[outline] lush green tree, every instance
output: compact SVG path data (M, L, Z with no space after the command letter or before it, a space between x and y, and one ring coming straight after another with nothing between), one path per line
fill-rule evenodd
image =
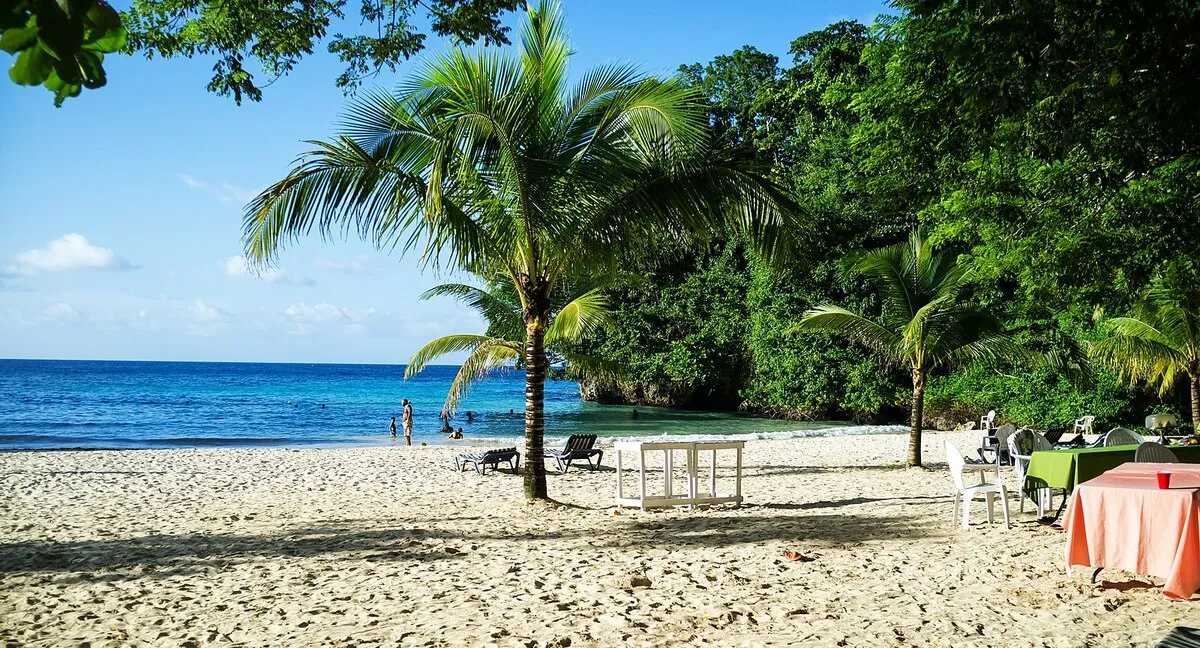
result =
M1193 280L1184 277L1178 272L1172 271L1154 280L1144 291L1129 316L1111 318L1102 323L1110 336L1089 346L1093 357L1120 372L1121 376L1133 380L1143 380L1158 387L1160 395L1168 394L1180 378L1186 379L1190 387L1190 403L1193 427L1200 431L1200 291Z
M218 57L207 89L240 103L244 98L261 101L263 88L283 76L322 42L347 66L337 80L337 86L353 91L364 79L386 68L392 70L423 48L427 37L414 22L421 9L429 16L431 32L467 43L508 44L507 29L500 24L500 15L521 6L521 0L253 0L135 0L121 17L104 0L0 0L0 49L18 55L9 76L16 84L45 85L54 92L57 106L67 97L78 95L81 87L94 88L104 85L103 54L120 50L167 58L212 55ZM328 33L341 19L356 19L362 26L361 34ZM247 60L257 62L247 69Z
M932 244L918 231L914 231L907 242L850 256L848 263L853 271L866 276L876 286L883 310L877 322L838 306L826 305L809 310L793 329L798 332L825 331L846 337L871 349L885 361L910 368L912 379L911 421L907 464L920 467L924 396L928 374L939 367L951 367L983 359L994 359L1018 355L1016 347L995 316L976 308L963 297L969 277L967 269L948 255L935 253Z
M761 52L752 46L744 46L731 54L718 56L705 66L698 63L680 66L679 72L687 82L708 98L710 126L716 138L728 145L756 147L756 140L770 132L771 115L763 109L768 97L768 91L779 76L778 60L776 56Z
M742 233L767 257L788 249L797 206L751 162L712 149L701 102L682 83L645 78L630 65L608 65L583 74L574 89L567 82L568 41L558 3L529 7L516 56L490 49L471 53L459 47L427 64L393 96L377 94L355 104L346 119L344 136L322 143L287 176L264 191L247 209L244 234L248 258L264 264L273 260L283 246L316 228L323 233L350 232L403 253L421 248L425 263L462 269L486 279L509 282L521 303L526 394L526 456L539 458L543 453L545 346L557 287L582 275L613 276L629 251L671 241L701 240L728 226ZM547 498L545 468L539 461L526 462L525 489L528 498Z
M510 284L494 284L486 289L464 284L451 283L435 286L421 296L421 300L446 296L454 298L478 313L489 324L485 334L459 334L444 336L431 341L418 350L406 364L405 379L418 374L437 358L466 351L467 355L453 381L444 403L443 412L451 416L470 387L493 371L506 368L520 368L524 366L524 325L520 300ZM578 379L587 376L615 377L620 374L613 364L579 353L578 348L588 335L593 334L610 319L610 306L606 297L600 289L590 289L569 300L551 298L551 313L544 344L547 365L564 364L567 376Z
M43 85L54 94L55 105L60 106L66 98L77 96L84 87L93 89L105 86L107 79L103 66L105 54L119 51L126 43L126 32L117 13L108 3L101 0L0 0L0 49L15 56L8 75L14 83L33 86Z
M951 0L901 0L901 17L886 24L867 59L881 78L857 101L866 118L857 138L871 151L872 192L883 205L905 204L917 212L935 239L962 242L978 261L981 285L995 285L994 301L1023 319L1086 323L1094 306L1124 311L1165 261L1186 259L1200 243L1200 201L1200 89L1194 81L1200 74L1200 5L1184 0L1013 3L994 0L966 3Z
M588 347L592 353L620 364L624 371L619 382L602 377L585 380L581 386L585 396L602 402L629 402L656 405L708 409L736 409L740 403L739 392L747 383L751 359L746 340L748 261L744 246L736 239L704 251L682 251L662 255L655 263L641 265L640 274L609 289L610 301L614 306L611 325L596 333Z

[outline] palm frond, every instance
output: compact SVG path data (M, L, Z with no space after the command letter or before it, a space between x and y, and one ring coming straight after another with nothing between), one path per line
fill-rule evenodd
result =
M599 289L593 289L573 300L560 309L550 324L545 336L546 344L563 343L576 343L609 322L611 317L610 305L607 296Z
M790 328L788 333L819 331L828 332L845 337L857 342L878 353L888 361L901 362L905 360L903 356L904 340L896 333L889 330L879 324L841 307L825 305L807 311L801 321Z
M627 368L623 364L595 356L572 352L563 352L562 356L565 362L566 373L571 379L580 380L586 378L613 382L622 380L626 375Z
M441 337L428 342L417 351L408 361L404 376L406 380L421 372L435 359L453 353L465 351L473 352L485 344L495 342L505 342L484 335L456 334Z
M458 405L466 395L470 387L484 378L491 372L500 368L514 366L521 357L521 349L507 341L490 339L478 345L461 366L450 386L443 408L446 413L453 415Z
M439 297L452 297L476 311L489 324L489 334L511 340L522 339L524 332L520 304L499 289L495 288L488 290L465 284L455 283L448 283L435 286L427 290L420 297L421 301Z

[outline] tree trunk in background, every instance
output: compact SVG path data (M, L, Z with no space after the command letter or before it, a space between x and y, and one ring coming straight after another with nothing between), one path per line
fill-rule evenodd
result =
M525 454L524 491L528 500L548 499L545 464L543 457L544 441L544 386L547 370L547 363L544 345L545 327L540 321L526 324L525 368L526 376L525 401L525 433L526 443Z
M1200 434L1200 373L1191 373L1189 377L1191 401L1191 408L1193 428L1193 434Z
M910 433L907 463L908 467L918 467L922 465L922 439L923 399L925 388L925 373L923 369L914 368L912 372L913 384L913 390L911 410Z

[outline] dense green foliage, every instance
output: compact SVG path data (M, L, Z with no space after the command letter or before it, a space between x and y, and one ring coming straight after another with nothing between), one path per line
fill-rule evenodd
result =
M809 309L790 332L828 332L853 341L869 349L885 363L910 369L912 384L910 438L907 461L909 466L921 466L924 395L930 372L940 369L952 369L972 363L1016 360L1026 352L994 314L981 309L964 292L971 279L971 266L961 264L950 254L935 251L932 243L915 229L906 241L885 247L856 253L847 258L848 270L867 278L879 298L881 307L879 317L869 318L838 305L826 304Z
M102 55L120 50L165 58L211 55L217 58L207 90L240 102L245 98L260 102L263 88L289 72L321 42L347 66L336 82L337 86L353 91L364 79L385 69L391 70L423 49L427 37L412 22L420 9L426 11L433 33L467 43L508 44L507 29L500 24L500 15L524 4L519 0L236 0L133 0L127 12L119 16L105 0L0 0L0 48L16 56L9 78L22 85L44 85L54 93L57 106L67 97L79 95L81 87L97 88L106 84ZM360 34L327 34L334 21L347 18L361 25Z
M1110 334L1092 318L1097 308L1115 316L1133 308L1136 295L1168 266L1186 264L1200 241L1200 39L1200 6L1183 0L1019 3L899 0L896 16L882 17L874 27L843 21L794 40L790 67L749 46L680 72L710 99L710 127L720 140L768 162L813 215L814 226L800 236L790 264L770 270L751 255L742 265L727 263L723 252L642 267L649 284L621 294L614 328L606 333L605 350L621 358L650 357L637 379L659 383L627 385L626 393L693 393L686 385L706 385L690 406L725 403L772 415L902 420L910 404L906 376L880 365L861 347L823 336L790 336L785 331L814 305L831 302L873 318L881 306L862 282L841 272L837 262L849 252L897 243L919 224L935 244L973 266L972 298L1050 363L1042 365L998 360L975 362L958 372L938 371L929 377L927 417L946 426L976 420L981 411L996 408L1002 420L1042 427L1061 426L1088 412L1102 423L1137 422L1149 408L1188 411L1188 390L1177 387L1161 396L1117 382L1115 373L1088 365L1080 349ZM648 317L691 311L720 321L655 326ZM669 360L691 353L705 360L688 365ZM713 298L745 290L745 301Z
M83 88L95 89L104 86L108 80L103 65L105 54L119 51L126 44L126 32L116 11L104 0L0 0L0 49L15 56L9 72L10 80L21 85L43 85L54 94L55 105L60 107L66 98L78 96Z

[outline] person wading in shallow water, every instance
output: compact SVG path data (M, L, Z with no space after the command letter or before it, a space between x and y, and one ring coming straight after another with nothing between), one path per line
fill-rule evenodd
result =
M395 416L391 417L389 429L392 437L397 437L397 432L396 419Z
M407 446L412 444L411 438L413 423L413 409L407 398L402 400L403 408L402 421Z

